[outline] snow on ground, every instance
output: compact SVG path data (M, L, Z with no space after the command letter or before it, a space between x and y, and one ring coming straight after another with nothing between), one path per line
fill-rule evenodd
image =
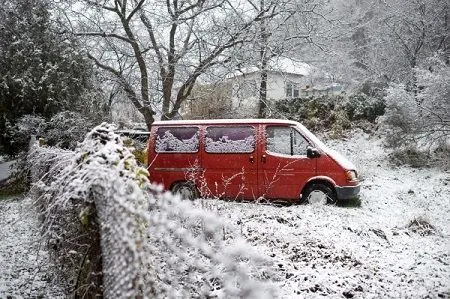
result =
M0 181L1 181L8 178L11 172L11 166L16 162L14 161L3 162L0 156Z
M273 262L273 268L266 276L274 280L280 291L280 298L316 298L322 296L333 298L450 298L450 174L434 168L418 169L390 166L380 140L360 132L347 140L333 141L328 144L352 160L359 168L364 179L361 194L361 206L348 207L303 205L281 206L209 200L195 202L198 206L202 206L219 214L227 221L232 230L229 235L242 235L258 252L265 253ZM48 268L48 256L40 240L37 217L29 202L25 200L0 200L0 293L0 297L34 297L55 298L60 293L53 283L54 278ZM429 222L434 227L428 227L423 219ZM408 225L416 219L415 225Z
M316 298L323 295L333 298L450 298L450 174L437 169L415 169L407 167L392 167L388 162L380 141L360 132L349 140L328 142L329 146L341 152L358 165L364 178L361 194L361 206L348 207L303 205L283 206L261 205L220 201L210 201L205 205L222 216L260 252L266 253L274 262L277 282L282 298ZM418 219L417 225L408 226L413 219ZM434 228L428 227L423 219L429 222Z
M37 215L29 199L15 198L4 199L0 197L0 298L62 298L62 292L57 288L53 282L56 279L49 269L48 262L48 255L39 232Z

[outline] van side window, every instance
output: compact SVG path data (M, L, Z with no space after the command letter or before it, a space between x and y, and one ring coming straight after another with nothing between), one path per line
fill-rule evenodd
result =
M309 145L308 141L297 131L290 127L286 127L268 126L266 129L266 147L267 151L280 154L287 155L306 155L306 150Z
M225 127L208 127L206 130L205 151L209 153L250 153L254 151L255 147L255 129L250 126L229 126Z
M156 142L155 151L159 153L170 152L174 153L178 153L182 152L189 153L197 152L199 148L199 129L195 127L158 127L156 134Z

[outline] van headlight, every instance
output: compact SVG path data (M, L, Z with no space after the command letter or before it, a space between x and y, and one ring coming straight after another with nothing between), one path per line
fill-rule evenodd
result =
M356 171L352 170L348 170L347 172L346 170L346 176L348 181L353 181L357 180L357 175Z

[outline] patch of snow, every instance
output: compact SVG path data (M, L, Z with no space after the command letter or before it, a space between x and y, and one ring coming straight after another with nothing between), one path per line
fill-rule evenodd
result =
M9 178L9 177L11 173L11 169L15 162L16 161L7 161L9 162L4 162L0 163L0 181L5 179Z
M308 76L316 69L308 64L291 58L283 57L279 57L268 62L267 69L269 71L290 74L305 76ZM243 67L226 75L226 78L230 79L233 78L243 76L260 71L260 68L256 66L251 66L247 67Z
M209 153L250 153L254 151L255 147L255 136L249 136L242 140L229 140L228 136L224 136L215 141L207 136L205 146L205 151Z
M328 156L329 156L341 166L345 169L350 170L355 170L356 168L357 167L339 152L331 149L327 149L326 152Z
M37 214L30 199L12 198L10 199L0 199L0 298L64 298L63 292L57 285L55 276L50 270L48 253L45 248L40 234Z
M305 76L311 75L310 74L313 68L309 65L306 63L295 60L291 58L281 57L276 58L278 59L272 60L270 61L269 65L270 69L286 73L297 74Z
M167 130L162 137L158 136L156 140L156 152L188 152L186 153L193 152L197 152L199 145L199 139L197 133L189 139L182 139L175 136L168 130Z

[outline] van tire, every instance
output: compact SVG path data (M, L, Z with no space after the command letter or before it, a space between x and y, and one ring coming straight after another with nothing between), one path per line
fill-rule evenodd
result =
M337 200L337 196L335 190L331 187L325 184L319 183L314 183L306 187L302 195L301 203L316 204L321 204L323 205L328 204L336 204Z
M174 185L171 189L172 193L176 195L176 194L180 195L181 199L186 199L193 200L197 198L198 198L198 193L196 188L194 184L193 183L184 181L185 182L179 182Z

